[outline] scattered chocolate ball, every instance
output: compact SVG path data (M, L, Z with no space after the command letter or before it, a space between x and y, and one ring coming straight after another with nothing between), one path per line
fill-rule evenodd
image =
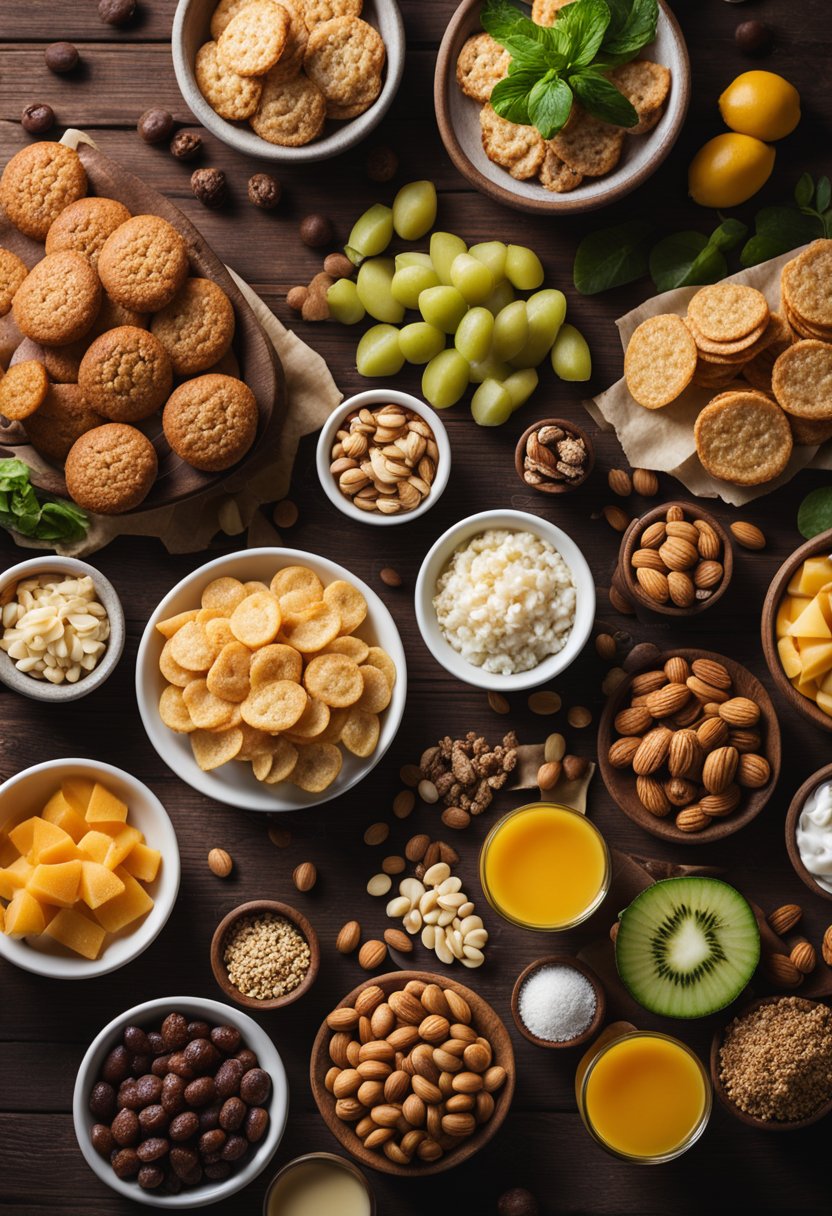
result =
M140 117L137 124L137 131L141 138L148 144L157 144L168 140L173 129L174 121L170 112L160 108L151 108L144 112Z
M370 152L367 158L366 165L367 176L371 181L382 183L389 181L394 177L398 169L399 159L394 150L388 147L377 147Z
M180 160L187 161L195 159L202 149L202 137L198 132L187 130L180 130L173 137L170 143L170 149L171 155Z
M331 220L322 214L314 213L305 217L301 222L299 230L300 240L309 247L318 247L331 243L334 236L334 230Z
M750 56L762 56L768 54L773 46L774 37L772 29L764 23L758 20L750 20L740 23L735 29L735 41L739 50Z
M21 116L21 124L24 130L31 134L42 134L50 130L55 125L55 114L51 107L44 103L34 103L25 107Z
M539 1206L537 1200L533 1194L524 1188L513 1188L499 1197L497 1208L499 1216L539 1216Z
M58 41L47 46L44 52L44 57L47 68L54 73L61 74L73 71L79 63L80 57L77 48L71 43L64 41Z
M136 13L136 0L99 0L98 10L100 19L105 23L116 26L122 26L128 23Z
M227 192L226 178L223 171L215 168L202 168L194 171L191 177L191 188L195 197L206 207L213 208L221 206L225 200Z
M258 173L251 176L248 183L248 199L254 205L265 210L273 210L280 202L282 191L281 184L272 175L264 173Z

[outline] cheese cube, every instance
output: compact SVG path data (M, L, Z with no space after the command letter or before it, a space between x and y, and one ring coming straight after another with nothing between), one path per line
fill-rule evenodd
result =
M55 824L69 834L76 843L87 832L87 824L83 816L74 809L59 790L50 799L41 813L42 819Z
M832 630L829 625L826 614L828 610L828 594L820 593L813 598L806 607L788 628L788 635L801 638L832 639Z
M85 814L85 818L88 824L95 825L102 823L126 823L128 812L127 806L104 786L99 783L95 783Z
M134 877L143 882L150 883L156 879L161 863L162 857L159 851L140 842L135 844L133 848L123 862L123 867Z
M776 614L775 633L778 638L787 633L788 627L810 603L809 597L793 595L786 595L781 601Z
M122 866L114 871L124 884L125 890L114 898L94 910L95 917L105 930L114 934L144 915L151 910L154 905L152 899L136 879Z
M16 891L25 887L26 883L35 869L25 857L18 857L16 861L0 871L0 898L11 899Z
M104 864L113 871L124 861L136 844L142 842L141 833L135 828L127 826L112 837L110 847L104 859Z
M72 908L64 908L59 911L45 928L45 934L64 945L74 952L90 960L97 959L105 937L105 931L88 917Z
M786 675L790 679L802 673L802 662L794 638L786 636L779 639L777 644L780 661Z
M72 808L80 815L84 816L95 784L93 780L89 778L79 776L66 778L61 784L61 792Z
M832 641L818 640L807 641L801 640L799 655L802 666L802 675L804 679L816 680L826 675L832 668Z
M817 683L813 680L805 680L800 676L792 679L791 682L798 692L812 700L816 702L818 690Z
M56 825L38 817L34 821L33 828L32 843L28 854L29 860L36 864L40 861L46 862L51 859L43 854L48 854L51 849L57 846L65 848L67 844L74 848L74 843L67 833ZM58 856L54 860L59 861L72 859Z
M81 899L92 909L96 908L124 892L125 886L121 879L103 864L92 861L83 861L79 892Z
M18 936L37 935L43 932L46 924L43 910L39 902L24 888L15 893L6 909L5 916L4 932L10 936Z
M100 831L90 830L78 841L78 848L83 858L103 863L112 843L112 837Z
M82 864L79 859L56 864L37 864L26 885L26 890L36 898L44 902L62 907L70 907L77 901L82 868Z
M805 559L799 577L799 594L815 596L824 584L832 580L832 562L827 555Z
M34 826L39 817L33 816L23 821L10 830L8 834L10 839L21 855L28 855L31 850L34 831Z

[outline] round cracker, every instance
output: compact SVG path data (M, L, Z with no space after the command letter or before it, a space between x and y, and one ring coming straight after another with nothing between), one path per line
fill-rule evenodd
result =
M240 702L244 700L250 691L250 677L251 653L241 642L233 641L223 647L208 672L206 680L209 691L227 701Z
M183 698L181 687L169 685L164 689L159 702L159 714L162 722L172 730L179 733L190 733L197 729L191 717L187 706Z
M210 771L234 759L239 754L243 736L239 727L216 733L197 730L190 735L190 739L194 758L202 771Z
M229 618L234 610L246 597L247 593L242 582L236 578L224 576L213 580L206 585L201 596L201 607L207 609L216 609Z
M241 706L242 719L251 726L274 733L290 729L299 720L306 708L308 699L307 694L301 686L293 681L280 680L254 687Z
M184 624L170 639L171 656L182 668L197 673L206 673L214 661L218 652L208 636L203 626L193 620Z
M360 639L350 635L344 635L334 639L321 653L338 653L346 655L359 665L367 661L370 649L367 643Z
M10 367L0 382L0 414L10 420L22 420L29 417L38 410L45 400L49 387L49 379L44 365L36 360L26 360Z
M397 677L397 670L394 662L387 652L380 647L376 646L370 646L367 655L365 662L382 671L386 677L391 690L395 685Z
M213 646L217 649L217 654L226 645L236 640L231 630L228 619L224 617L217 617L206 622L204 626L206 635Z
M694 431L697 453L704 468L714 477L737 485L756 485L770 481L784 470L792 453L793 441L786 415L779 406L760 393L749 391L723 395L719 401L712 402L697 416Z
M346 655L329 653L325 655L319 655L310 661L304 673L304 686L311 696L319 699L328 705L337 708L343 708L351 706L358 702L364 691L364 680L360 669L356 663Z
M330 717L329 722L325 730L317 737L316 741L336 743L340 741L343 730L349 716L350 710L347 708L334 708L330 707Z
M193 678L193 672L189 671L178 664L171 654L171 643L169 639L163 647L159 659L159 667L162 674L169 683L181 688L185 687Z
M182 694L184 702L196 727L201 730L211 731L224 729L233 725L235 705L209 691L206 679L193 679L184 687Z
M289 680L297 683L301 682L303 667L302 656L295 648L282 643L272 643L257 650L251 659L250 678L252 688L263 684L283 680Z
M753 329L746 335L734 341L717 342L706 337L692 318L688 316L685 321L693 336L698 349L706 358L717 356L721 358L733 356L741 359L746 351L751 348L763 338L768 328L768 318Z
M243 77L261 76L277 63L283 51L289 33L290 19L288 10L270 0L253 0L234 15L217 40L217 57L225 67Z
M832 420L832 345L813 339L795 342L776 359L772 372L772 389L779 404L789 413L801 418L817 421Z
M311 793L321 793L331 785L337 777L342 767L342 754L338 747L330 743L315 742L298 748L297 760L290 776L291 781L301 789Z
M380 732L380 721L377 714L353 707L343 728L340 740L344 747L353 754L361 758L366 758L374 752L377 746Z
M380 713L389 705L391 697L391 688L386 675L379 669L370 665L364 665L359 670L364 682L364 691L356 704L359 709L374 713Z
M271 733L252 727L245 722L241 722L240 727L243 739L240 751L236 758L242 761L251 761L255 756L265 753L272 754L275 741L275 737Z
M172 617L163 620L157 623L156 628L164 637L170 639L184 625L190 621L195 620L197 615L196 609L180 613Z
M768 303L764 295L755 288L735 283L719 283L701 288L688 303L688 316L704 338L714 342L735 342L766 323L769 315Z
M810 324L832 328L832 239L817 240L783 268L781 276L781 287L784 299L793 313Z
M351 634L365 620L368 610L366 600L359 590L345 580L336 580L326 586L323 595L324 602L338 613L341 618L341 634Z
M284 620L280 639L303 654L318 652L330 643L339 635L341 627L340 614L335 610L322 602L314 605L296 617L290 617Z
M280 605L276 597L267 591L255 591L243 599L235 608L229 620L230 628L237 639L251 649L255 650L273 641L281 627L282 615Z
M697 349L693 337L681 317L674 314L661 314L647 319L638 326L630 338L625 355L624 372L628 388L634 400L646 408L652 409L661 408L677 398L691 382L697 366Z
M283 737L278 737L274 742L271 759L271 764L269 772L265 779L266 784L276 784L289 779L296 765L298 754L297 748L293 744Z
M319 601L323 598L323 585L318 577L310 568L299 565L285 567L278 571L271 580L270 589L273 595L280 599L288 593L303 590L308 590L307 603Z
M298 741L303 743L314 740L319 740L329 724L330 716L330 708L326 703L316 697L310 697L306 709L298 721L287 734L293 742Z

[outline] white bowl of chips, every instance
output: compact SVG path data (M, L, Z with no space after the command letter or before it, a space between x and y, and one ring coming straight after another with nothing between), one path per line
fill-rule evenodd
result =
M407 686L405 653L392 615L372 589L335 562L303 551L279 548L260 548L231 553L206 564L179 582L157 606L144 631L137 656L136 693L144 728L157 753L178 776L202 793L221 802L259 812L289 811L317 805L351 790L377 764L395 738L404 710Z

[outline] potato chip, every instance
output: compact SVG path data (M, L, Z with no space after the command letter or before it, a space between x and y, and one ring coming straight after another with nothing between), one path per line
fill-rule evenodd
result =
M349 711L349 715L342 732L340 742L353 754L361 758L365 758L371 755L377 746L380 732L380 721L377 714L353 707Z
M296 765L298 754L297 748L283 737L278 737L274 742L270 771L264 780L268 784L276 784L288 779Z
M179 665L187 670L198 673L207 672L218 653L203 627L192 620L181 627L170 640L170 654Z
M280 629L282 616L280 605L275 597L269 592L255 591L239 603L232 614L230 620L231 629L237 639L252 649L256 649L273 641Z
M306 792L319 793L328 788L336 778L342 766L342 755L338 747L333 744L315 742L297 749L297 759L290 775L290 780Z
M369 648L367 657L365 662L381 670L387 678L391 690L395 685L397 677L397 670L394 662L390 656L381 647L373 646Z
M241 706L242 719L251 726L264 730L274 732L288 730L299 720L306 708L308 701L307 693L299 684L288 680L280 680L254 687Z
M358 665L346 655L338 654L318 655L309 662L304 673L304 686L310 695L333 707L348 707L356 703L363 694L364 686L362 675Z
M210 730L220 729L234 725L231 719L234 708L233 704L217 696L209 690L205 679L194 679L184 689L182 695L194 724L201 730Z
M191 621L197 617L197 610L195 609L180 613L174 616L158 622L156 626L157 631L169 640L182 626Z
M240 728L243 738L240 750L236 758L240 760L251 761L255 756L265 753L271 754L273 750L275 739L270 733L250 726L245 722L241 722Z
M269 592L270 590L269 586L265 583L259 580L252 580L242 584L247 595L253 594L257 592Z
M244 585L238 579L231 577L220 577L207 584L202 593L200 605L204 608L211 608L220 610L226 617L230 617L236 607L246 596Z
M206 680L209 691L226 701L239 702L243 701L250 691L250 674L251 652L241 642L233 641L223 647L208 672Z
M204 627L213 620L220 619L227 619L227 614L216 608L202 608L197 611L196 623Z
M273 760L271 753L260 753L252 758L251 765L253 774L257 780L263 782L269 774L272 768Z
M366 617L368 610L366 600L359 590L345 580L335 580L326 587L323 594L324 602L337 611L341 619L341 633L350 634L361 624Z
M370 648L367 643L360 639L349 635L345 635L336 638L323 649L322 653L341 653L346 655L359 665L367 661Z
M303 654L317 652L337 637L340 631L341 623L339 614L323 602L310 608L303 617L285 620L281 633L281 640L292 646Z
M299 740L308 741L319 738L329 724L330 716L330 708L326 703L316 697L310 697L307 707L299 719L287 734L291 735L291 741Z
M287 566L276 573L271 581L270 588L272 593L279 599L291 592L303 591L307 592L306 603L322 600L324 590L321 581L313 571L306 566Z
M228 619L223 616L207 621L204 627L209 640L219 653L223 646L236 641L235 637L231 630Z
M358 669L364 681L364 690L356 705L359 709L376 714L382 712L389 705L391 697L391 690L387 677L383 671L371 665L364 665Z
M168 640L163 647L159 660L159 667L162 674L169 683L184 688L193 678L193 673L180 666L170 654L171 640Z
M326 728L316 739L317 742L339 743L342 733L348 719L350 710L347 708L334 708L330 707L330 715L329 722Z
M252 657L250 675L252 687L281 680L290 680L300 684L303 665L303 661L299 652L292 647L281 643L273 643L258 649Z
M235 728L219 733L213 733L197 730L189 736L194 757L200 769L205 772L215 769L235 758L239 752L243 737L240 728Z
M195 730L196 726L191 717L182 695L182 689L173 685L168 685L162 693L159 703L159 713L163 723L173 730L179 733L189 733Z
M322 596L314 594L313 589L304 588L299 589L285 593L279 600L284 619L300 616L312 607L323 603Z

